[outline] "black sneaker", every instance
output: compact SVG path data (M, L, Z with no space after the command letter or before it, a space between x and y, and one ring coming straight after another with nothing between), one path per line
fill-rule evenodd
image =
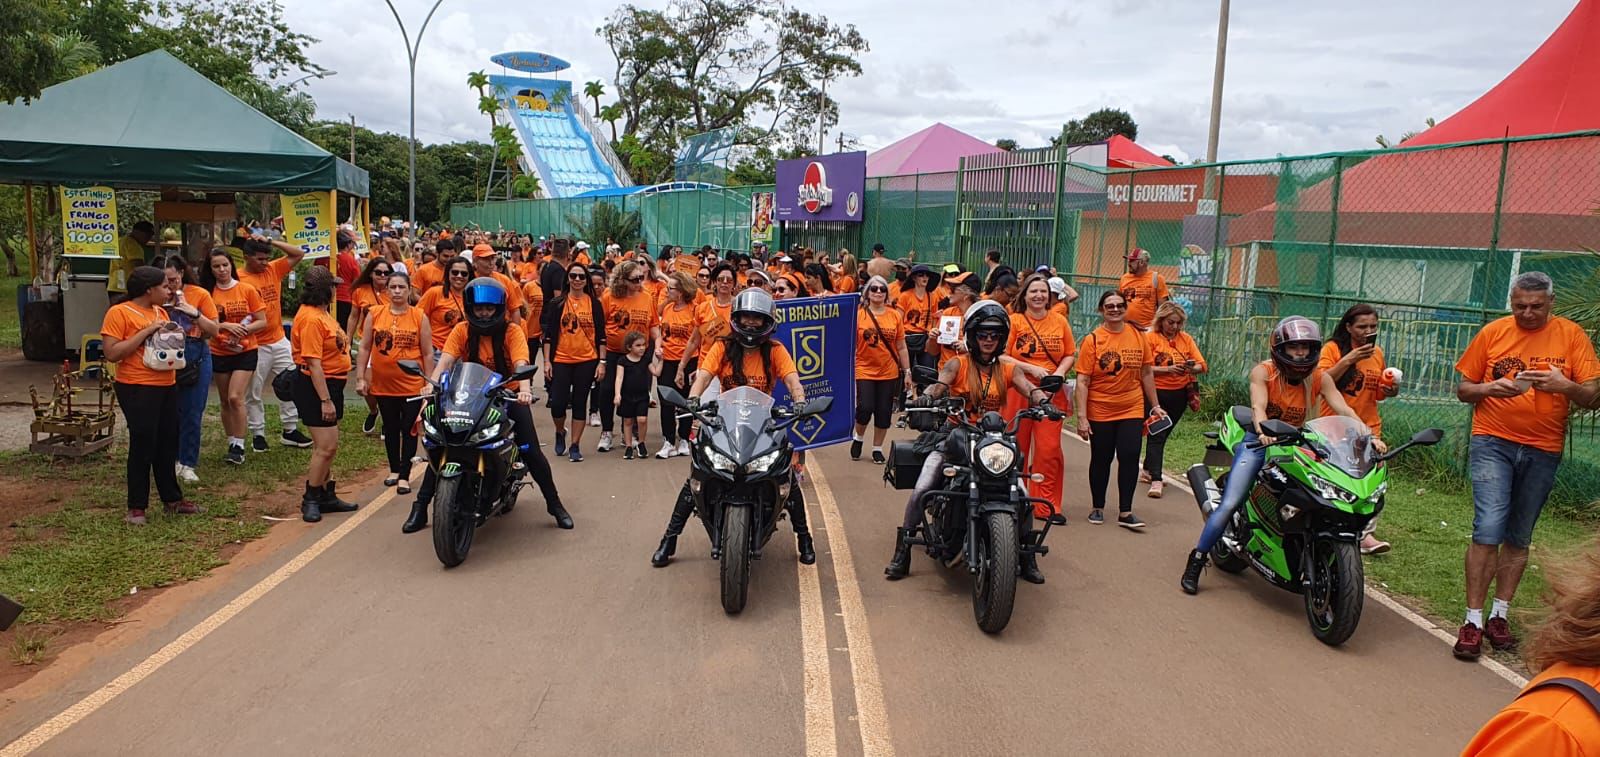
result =
M1090 524L1096 525L1100 525L1104 523L1104 519L1103 510L1099 509L1092 509L1087 519Z
M632 460L634 457L634 448L630 445L624 446L623 460Z
M859 440L852 440L850 447L850 458L853 460L859 460L863 449L863 441Z
M362 428L364 434L372 434L376 432L378 421L377 413L369 412L364 420Z
M883 464L887 461L881 449L874 449L871 454L872 462L876 464Z
M1131 530L1139 530L1145 527L1146 523L1140 519L1130 511L1120 514L1117 520L1118 525Z
M636 445L636 458L642 460L648 458L648 454L647 449L644 443L640 443Z
M252 443L252 449L256 452L263 453L269 451L268 441L264 435L257 434L253 436Z
M228 450L224 457L224 461L230 464L241 465L245 462L245 448L241 445L230 445Z
M313 441L299 429L295 428L288 431L283 432L280 437L280 442L285 446L300 448L307 448L312 446Z

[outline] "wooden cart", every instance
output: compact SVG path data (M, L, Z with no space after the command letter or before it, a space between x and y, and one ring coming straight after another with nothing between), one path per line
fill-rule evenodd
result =
M32 439L29 446L31 452L63 457L80 458L104 449L112 444L114 437L116 399L113 382L100 363L86 364L83 370L71 371L65 361L55 378L51 399L47 404L41 401L36 387L29 386L35 418L30 427Z

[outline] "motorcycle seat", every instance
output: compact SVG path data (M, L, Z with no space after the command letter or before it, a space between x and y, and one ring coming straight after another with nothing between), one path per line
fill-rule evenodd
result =
M1232 418L1237 424L1246 429L1253 429L1254 416L1252 409L1247 406L1236 405L1231 407L1230 412Z

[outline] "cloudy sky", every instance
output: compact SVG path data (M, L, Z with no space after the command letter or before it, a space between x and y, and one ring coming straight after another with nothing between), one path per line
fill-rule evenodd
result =
M1139 124L1142 145L1184 159L1204 154L1216 29L1215 0L1102 0L1098 2L927 0L914 4L805 0L802 7L859 28L871 45L860 78L829 87L841 104L843 130L871 150L940 120L988 141L1011 137L1025 146L1043 145L1064 121L1106 105L1127 109ZM1370 148L1377 133L1395 137L1431 116L1442 120L1497 83L1541 43L1575 5L1574 0L1353 0L1321 3L1233 0L1220 156L1226 159ZM595 31L618 4L607 0L565 0L553 3L494 0L444 0L422 43L417 76L417 134L423 142L486 138L488 127L464 81L469 70L490 69L489 55L510 50L546 51L573 62L564 78L610 82L615 62ZM283 0L289 23L322 39L310 56L338 74L310 84L323 118L356 120L371 129L405 133L407 118L407 67L403 41L382 0ZM413 35L432 0L394 0ZM663 7L666 0L640 0L639 5Z

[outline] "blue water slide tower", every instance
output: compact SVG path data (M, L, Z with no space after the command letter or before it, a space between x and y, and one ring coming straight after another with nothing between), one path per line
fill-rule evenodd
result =
M571 67L567 61L545 53L518 51L494 55L490 61L502 67L503 73L489 76L491 90L516 134L523 153L519 158L523 168L539 177L545 196L555 198L571 197L587 192L631 186L633 182L600 130L599 122L585 109L581 92L573 92L572 82L555 78L508 73L514 70L523 74L554 74Z

